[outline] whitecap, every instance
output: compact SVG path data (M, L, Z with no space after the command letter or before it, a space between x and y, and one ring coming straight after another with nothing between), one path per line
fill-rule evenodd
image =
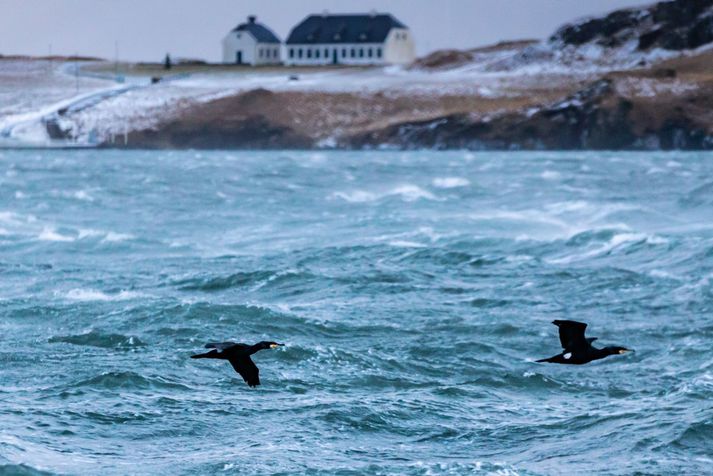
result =
M390 191L387 195L400 195L404 200L409 201L415 201L419 199L437 200L436 196L430 192L419 187L414 185L402 185Z
M58 233L54 228L46 227L42 231L38 236L38 240L42 241L61 242L69 242L76 241L74 237L63 235Z
M460 177L440 177L434 179L432 183L435 187L439 188L448 189L453 188L464 187L470 185L470 181L464 178Z
M120 242L134 239L134 236L130 234L118 233L109 231L103 239L102 242Z
M80 229L78 233L77 239L82 240L86 238L96 237L99 236L103 235L103 232L99 231L100 230L88 229Z
M65 293L64 297L69 300L82 302L91 301L117 301L134 299L142 297L144 294L132 291L121 291L118 293L112 294L108 294L101 291L89 288L88 289L74 288Z
M680 280L681 278L678 277L669 272L665 271L666 270L653 269L648 273L651 277L655 278L666 279Z
M625 245L644 242L651 245L658 245L667 244L668 240L662 237L654 235L650 235L642 233L619 233L611 237L608 241L593 249L580 253L568 255L558 258L548 260L549 263L556 264L566 264L587 259L606 254Z
M396 240L388 242L389 247L390 246L402 248L426 248L427 245L420 243L411 241L403 240Z
M336 192L334 195L335 197L340 198L348 202L353 203L361 203L373 201L377 199L377 195L370 192L359 190L348 192Z
M547 170L540 175L543 179L548 180L555 181L553 180L558 180L561 178L561 174L559 172Z
M351 203L363 203L375 201L391 196L400 196L404 201L411 202L421 199L434 200L439 200L434 194L415 185L407 184L397 186L392 189L380 193L361 190L355 190L348 192L335 192L333 196L344 200Z
M79 190L72 193L72 197L78 200L87 201L94 201L94 198L89 195L89 193L84 190Z

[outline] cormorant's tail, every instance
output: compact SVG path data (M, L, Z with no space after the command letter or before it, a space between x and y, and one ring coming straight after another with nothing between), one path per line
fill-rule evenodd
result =
M555 357L546 358L537 360L534 362L541 363L545 362L548 363L552 363L556 362L555 359L556 355Z
M214 350L206 353L192 355L189 357L193 359L210 358L215 358L216 354L218 353Z

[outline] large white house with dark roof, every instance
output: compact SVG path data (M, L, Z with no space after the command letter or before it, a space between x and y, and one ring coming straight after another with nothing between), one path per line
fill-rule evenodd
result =
M389 14L371 14L333 15L310 15L292 29L286 42L285 63L289 65L326 65L330 64L363 65L406 64L411 63L415 58L415 48L413 39L409 28Z
M223 39L223 63L254 65L268 65L281 63L281 41L268 27L256 22L256 16L249 16L247 23L240 24Z

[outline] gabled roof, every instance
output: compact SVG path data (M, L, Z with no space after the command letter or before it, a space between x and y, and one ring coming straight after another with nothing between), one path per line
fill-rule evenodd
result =
M408 28L390 14L354 14L352 15L310 15L292 29L286 43L290 44L361 43L381 43L385 41L392 28Z
M280 39L269 29L263 25L256 22L256 16L248 16L248 23L242 23L232 30L234 32L249 32L259 43L281 43Z

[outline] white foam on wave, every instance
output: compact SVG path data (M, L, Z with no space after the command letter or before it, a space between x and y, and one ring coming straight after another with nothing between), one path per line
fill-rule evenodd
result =
M55 189L50 192L51 196L89 202L93 202L95 200L90 194L87 190L59 190Z
M567 239L583 232L601 230L616 230L628 232L632 229L625 223L611 220L611 215L622 212L641 211L642 207L623 204L611 203L595 203L582 200L573 200L546 204L540 209L527 208L523 209L509 209L489 210L473 213L468 216L474 221L487 221L510 222L524 224L539 225L537 230L533 227L525 233L519 232L516 237L517 241L536 240Z
M106 233L106 236L101 241L106 242L112 243L121 242L134 239L135 237L130 234L118 233L110 231Z
M360 190L355 190L347 192L338 191L333 194L334 197L342 199L350 203L364 203L376 201L391 196L399 196L403 201L412 202L420 199L435 200L439 200L434 194L418 186L410 184L404 184L382 192L376 192Z
M545 180L554 181L558 180L561 178L561 174L559 172L555 171L546 170L539 176Z
M412 241L404 240L395 240L387 243L390 246L401 248L424 248L428 247L428 245Z
M76 238L58 233L54 228L50 227L46 227L38 234L37 239L41 241L58 242L73 242Z
M143 294L132 291L123 291L113 294L108 294L98 290L92 289L86 289L77 288L70 290L64 294L65 298L72 301L86 302L91 301L116 301L136 299L144 296Z
M440 177L434 179L432 183L434 187L445 189L464 187L470 185L470 181L464 178L460 177Z
M129 240L134 239L134 236L130 234L117 233L117 232L92 229L80 229L78 233L77 239L82 240L88 238L97 238L102 237L100 241L104 243L109 243L120 242Z
M590 249L582 253L576 253L567 255L557 258L546 260L552 264L567 264L588 259L607 254L619 248L629 245L644 242L651 245L660 245L667 244L668 240L659 236L642 233L620 233L614 235L606 242L596 247Z
M651 277L660 279L664 279L681 280L681 278L667 271L658 269L653 269L648 273Z

